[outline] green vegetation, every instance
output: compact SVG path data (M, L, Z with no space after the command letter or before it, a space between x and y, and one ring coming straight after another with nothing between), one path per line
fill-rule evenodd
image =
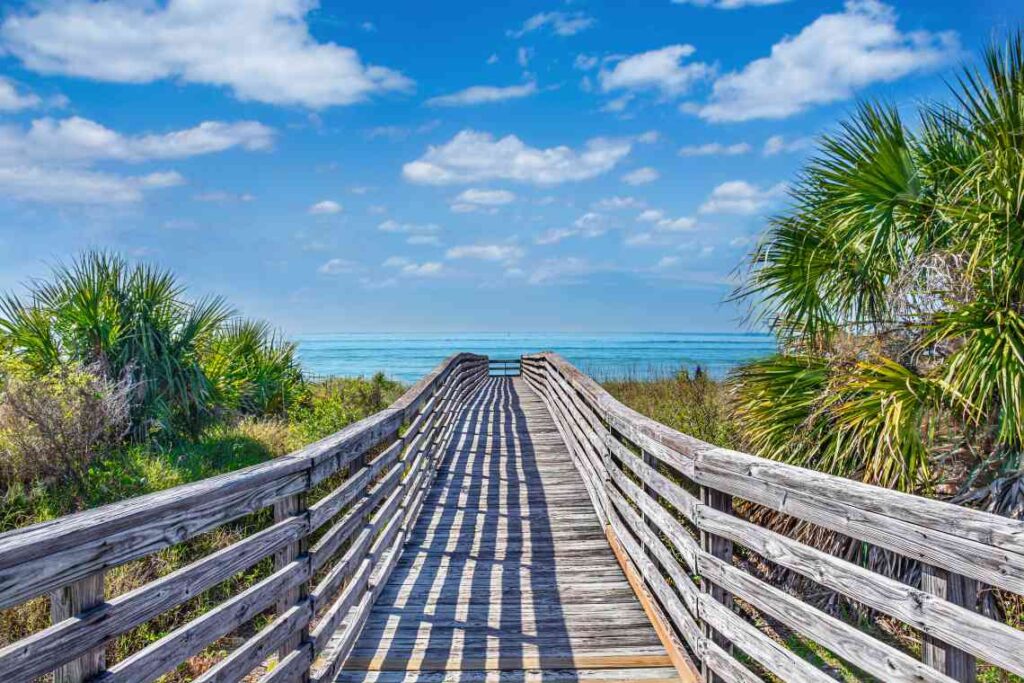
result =
M57 268L49 282L33 283L26 298L7 297L0 304L0 532L264 462L315 441L382 409L399 397L405 387L382 376L309 383L303 380L292 345L281 340L267 324L241 319L220 299L189 300L172 274L102 253L90 253L69 266ZM266 510L107 573L107 596L125 593L238 540L270 523ZM116 662L270 573L269 560L121 637L108 647L108 661ZM49 623L47 599L40 598L0 613L0 646L45 628ZM190 680L214 663L216 646L164 680Z
M1024 507L1024 192L1024 36L1019 34L986 52L983 70L965 70L951 83L952 104L921 105L916 123L907 123L895 106L865 104L835 135L827 136L791 191L791 208L771 221L766 237L751 257L750 277L737 294L753 302L757 316L781 337L783 353L747 366L734 376L736 415L748 447L761 455L897 489L931 495L959 494L959 499L997 513L1021 517Z

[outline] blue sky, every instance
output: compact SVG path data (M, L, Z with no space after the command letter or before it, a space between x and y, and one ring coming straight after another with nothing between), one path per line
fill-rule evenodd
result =
M721 302L733 286L733 274L770 214L784 205L786 186L811 150L811 143L863 98L885 98L909 109L916 101L946 97L941 74L974 57L988 40L1020 26L1024 7L1017 1L976 1L653 0L642 2L315 2L311 0L194 0L91 2L3 2L0 27L0 289L9 290L86 248L106 248L169 266L197 293L223 293L246 314L266 318L289 332L426 331L712 331L743 329L740 309Z

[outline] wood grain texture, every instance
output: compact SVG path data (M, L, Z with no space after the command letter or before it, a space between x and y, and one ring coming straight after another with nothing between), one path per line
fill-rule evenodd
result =
M595 680L679 680L671 660L612 553L577 466L542 399L527 385L525 377L490 377L462 402L421 513L411 526L393 570L367 614L365 624L335 680L443 680L462 680L549 680L543 672L556 670L602 671ZM596 454L596 437L578 434Z

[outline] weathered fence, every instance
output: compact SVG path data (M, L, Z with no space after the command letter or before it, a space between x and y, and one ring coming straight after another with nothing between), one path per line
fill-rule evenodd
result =
M711 445L663 426L620 404L591 379L554 353L523 357L523 377L542 395L585 480L596 513L606 522L611 543L666 642L676 648L678 670L688 679L755 683L767 672L785 681L835 681L828 673L754 625L754 619L772 620L876 679L893 683L974 681L978 661L1024 677L1024 633L975 611L981 586L1024 594L1024 523L770 461ZM861 551L873 546L921 563L921 590L872 571L857 563L824 552L733 514L733 504L744 501L861 542ZM743 560L753 558L790 571L827 590L903 623L921 638L920 658L761 579Z
M434 454L442 450L461 399L487 377L487 358L462 353L446 360L387 409L292 454L253 467L0 535L0 610L49 594L53 626L0 649L0 682L33 680L52 671L57 682L95 681L137 683L154 680L263 613L274 610L274 618L197 679L205 683L239 680L257 670L265 681L331 681L359 632L362 622L396 560L434 474ZM273 522L243 539L127 593L107 598L104 594L104 573L268 508L273 510ZM103 648L114 639L268 559L273 558L273 572L197 617L107 668ZM280 655L277 665L264 672L259 667L275 651Z

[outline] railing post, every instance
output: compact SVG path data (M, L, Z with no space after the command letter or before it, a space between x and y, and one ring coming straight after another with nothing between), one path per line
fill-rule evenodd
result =
M700 530L701 547L703 551L727 563L732 564L733 545L731 540ZM732 514L732 496L706 486L700 486L702 504L726 514ZM731 594L721 587L710 582L707 578L701 576L701 589L713 599L733 610L733 600ZM728 652L732 651L731 642L712 627L707 621L702 619L701 623L705 638L709 638ZM702 672L707 683L720 683L724 680L715 675L706 662L702 661Z
M104 602L104 572L99 572L54 591L51 595L50 611L51 619L54 624L74 616L85 610L98 606ZM54 683L82 683L105 670L105 650L102 646L87 653L81 657L62 666L54 672Z
M977 606L978 585L976 580L922 563L921 590L973 611ZM974 683L976 679L976 661L974 656L925 634L922 649L922 661L953 679L962 683Z
M303 491L283 498L274 502L274 521L279 522L306 513L308 508L307 493ZM280 570L308 551L308 537L303 537L282 547L274 556L274 571ZM278 600L276 610L278 615L284 614L290 608L308 598L309 592L309 578L297 586L284 592ZM308 624L285 641L279 650L279 659L283 660L293 651L299 648L309 637L309 628ZM309 667L295 680L304 682L309 680Z

